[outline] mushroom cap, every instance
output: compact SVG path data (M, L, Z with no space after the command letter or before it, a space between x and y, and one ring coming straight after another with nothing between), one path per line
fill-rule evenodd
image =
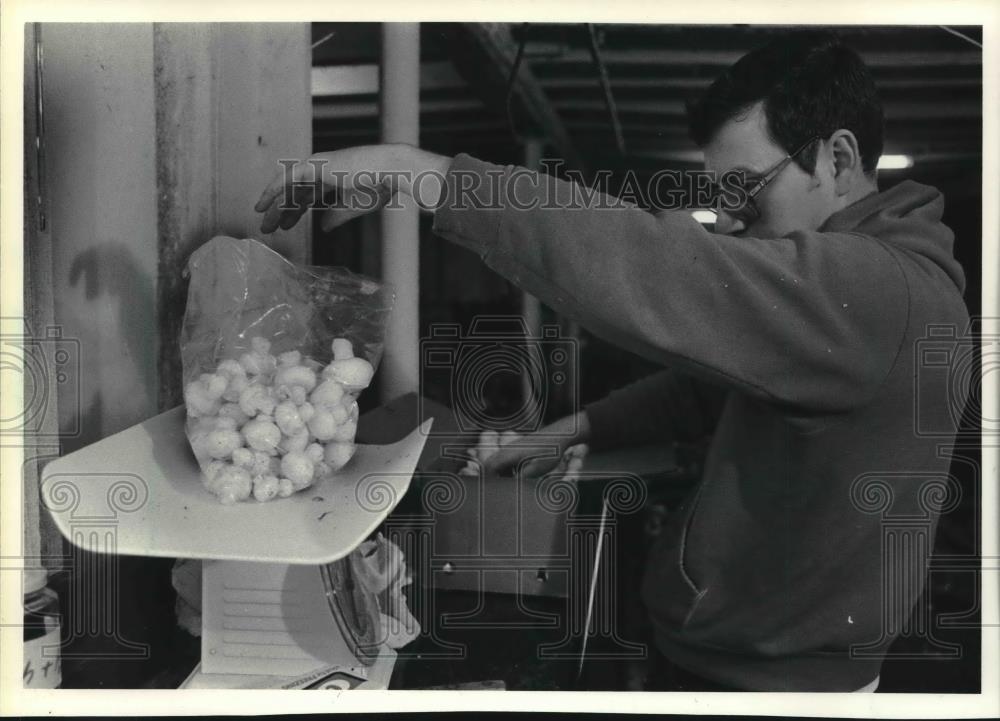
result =
M323 374L326 378L331 378L341 383L345 391L352 392L362 390L368 387L374 374L374 369L368 361L362 358L349 358L330 362Z

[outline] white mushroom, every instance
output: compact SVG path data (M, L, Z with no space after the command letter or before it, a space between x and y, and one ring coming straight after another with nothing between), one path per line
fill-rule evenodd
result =
M276 473L278 466L272 466L272 459L275 464L279 464L278 459L269 455L265 451L253 450L254 461L250 472L255 475L267 475L273 472Z
M311 443L305 450L306 454L314 464L321 462L324 458L324 447L318 443Z
M227 429L218 429L207 434L204 443L204 448L207 454L213 458L218 459L222 459L230 457L234 451L242 445L242 440L239 432Z
M221 362L216 370L216 374L225 377L228 382L225 392L222 395L223 400L231 402L238 401L240 395L247 385L248 381L245 370L236 360L226 359Z
M290 452L283 457L281 463L281 468L282 476L291 480L296 490L306 487L312 483L314 470L314 463L305 452Z
M220 416L215 417L215 428L212 430L237 430L239 426L236 419L232 417L219 415Z
M332 440L340 442L353 442L355 438L357 429L357 420L350 419L338 426L332 437Z
M184 396L188 415L192 417L208 416L215 415L219 410L221 404L218 398L211 397L204 383L199 379L188 384L185 388Z
M315 389L310 396L310 402L315 406L321 406L332 407L338 405L344 396L344 388L341 383L334 379L327 379L320 383Z
M232 453L232 460L235 465L242 467L252 472L253 470L255 462L254 451L244 447L238 447Z
M315 409L313 405L307 401L298 405L298 413L301 420L306 424L312 418L315 413Z
M342 405L338 405L331 408L330 412L336 425L341 425L349 419L350 415L350 411Z
M282 438L280 429L272 422L258 418L250 421L243 427L242 432L247 444L253 449L270 453L276 449Z
M308 394L304 387L297 385L280 385L276 387L275 395L278 401L290 400L298 406L307 401Z
M335 422L333 414L324 407L320 407L312 416L307 424L309 433L320 441L327 441L333 439L338 429L338 424Z
M253 494L256 500L260 502L265 502L271 500L278 494L280 486L278 477L272 475L258 475L253 478Z
M222 405L218 412L219 417L227 417L232 418L235 422L237 427L241 427L249 420L249 416L243 412L238 403L230 402Z
M324 461L329 467L331 471L335 472L339 470L348 463L355 453L356 447L352 442L334 442L326 445L324 452Z
M280 354L277 358L278 368L284 368L291 367L300 365L302 357L301 353L297 349Z
M246 373L250 375L267 375L273 372L276 367L276 360L273 356L269 354L270 345L269 341L261 337L254 337L251 341L252 351L241 355L239 362Z
M212 490L223 504L230 505L246 499L250 496L253 486L251 477L248 470L234 466L229 465L217 474L212 482Z
M291 401L284 401L276 405L274 412L275 421L282 433L286 435L294 435L300 432L305 428L305 424L300 416L298 407Z
M248 386L240 395L239 404L240 408L247 416L251 417L255 416L259 413L266 415L271 415L275 406L275 400L272 389L268 386L256 383Z
M304 429L297 434L282 436L279 447L287 453L303 453L310 442L310 435L308 429Z
M324 378L336 380L341 383L347 392L358 391L367 388L371 381L374 373L372 365L366 359L354 357L353 346L349 340L342 338L333 340L332 347L334 359L323 371Z
M228 384L228 379L226 376L213 373L201 374L199 379L204 386L206 396L214 400L220 399L225 392Z
M211 484L221 471L229 465L225 462L220 460L212 460L205 466L204 473L206 486L211 486Z
M307 394L316 386L317 380L315 372L308 367L299 365L288 367L283 367L278 369L275 375L274 381L277 386L286 386L290 388L294 386L301 386Z

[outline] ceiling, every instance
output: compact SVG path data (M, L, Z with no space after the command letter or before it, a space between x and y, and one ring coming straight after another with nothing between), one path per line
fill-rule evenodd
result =
M745 53L788 28L779 26L697 25L597 25L597 39L623 131L625 156L618 150L585 25L547 24L525 25L425 23L421 26L421 146L450 155L464 150L495 162L519 162L523 152L508 122L505 102L506 80L519 41L525 37L525 51L512 115L518 135L540 135L546 139L548 155L574 159L582 168L630 168L641 174L665 167L690 167L701 162L697 150L686 134L685 103L703 91L719 73ZM842 26L836 30L870 65L886 109L886 153L910 153L920 165L933 164L957 169L979 167L982 145L982 50L936 26L908 27ZM378 141L378 23L317 23L313 25L314 151ZM981 27L953 28L981 42Z

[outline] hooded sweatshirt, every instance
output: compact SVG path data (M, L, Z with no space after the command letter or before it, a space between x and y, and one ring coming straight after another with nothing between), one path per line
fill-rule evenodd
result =
M964 274L952 254L953 233L941 223L943 198L936 189L907 181L834 213L817 231L794 231L780 238L734 237L710 233L687 212L651 213L604 196L581 197L580 186L513 166L499 167L459 154L448 169L445 200L435 213L434 232L474 251L496 272L609 342L663 364L666 371L587 408L595 444L611 445L715 430L701 481L671 517L650 553L641 590L659 650L675 663L711 680L749 690L853 691L876 679L886 649L900 632L922 591L940 503L955 494L948 473L954 424L967 394L960 374L947 370L967 346L968 314L963 302ZM946 353L944 369L919 355L930 348Z

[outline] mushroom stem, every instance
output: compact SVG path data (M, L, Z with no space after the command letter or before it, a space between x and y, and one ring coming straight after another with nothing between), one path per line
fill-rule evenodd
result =
M354 358L353 347L351 341L345 338L338 338L333 340L332 345L334 360L342 360Z

